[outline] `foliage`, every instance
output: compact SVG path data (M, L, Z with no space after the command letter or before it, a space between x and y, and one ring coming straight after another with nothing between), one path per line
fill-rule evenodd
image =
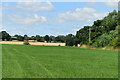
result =
M90 41L88 45L92 45L92 41Z
M63 42L61 43L65 42L65 36L60 35L56 37L55 38L55 42Z
M31 40L34 40L35 42L36 38L35 36L31 36Z
M74 45L77 46L78 46L79 42L80 43L78 38L76 36L74 39Z
M73 46L74 44L74 37L75 39L74 35L70 34L69 33L66 37L66 46Z
M115 9L113 12L109 13L109 15L104 18L101 24L102 25L104 29L102 29L106 32L107 30L107 32L111 30L115 30L116 25L117 27L117 21L118 23L117 19L118 15Z
M41 37L38 35L37 34L34 40L37 40L39 43L41 41Z
M18 41L24 41L24 37L20 35L18 35L17 38Z
M2 31L1 33L0 31L0 39L2 39L2 41L6 41L5 40L9 41L11 38L11 37L6 31Z
M76 38L80 40L78 42L85 44L89 43L88 42L89 36L89 27L91 26L84 26L84 28L83 28L78 31L77 30Z
M26 35L24 35L24 40L28 40L26 41L31 40L29 39L31 38Z
M115 47L120 47L120 38L118 37L114 38L112 41L112 45Z
M113 30L108 33L105 33L103 34L99 37L98 37L93 45L96 47L98 47L111 46L112 45L111 42L114 38L118 36L118 31L117 30Z
M55 36L51 36L48 38L50 38L49 42L53 42L51 41L55 42Z
M117 25L118 19L118 14L115 9L114 11L110 13L105 17L103 19L94 21L93 25L91 26L85 26L78 31L77 30L76 36L79 40L80 44L84 44L93 45L93 42L95 46L100 47L107 46L105 45L110 44L110 40L113 39L115 37L113 33L113 37L114 36L113 38L109 38L112 37L112 30L115 30ZM91 42L89 42L89 33L90 33L90 35ZM91 31L91 34L90 32L88 31ZM90 30L88 29L92 29ZM114 31L113 32L114 34Z
M26 45L30 45L31 44L27 41L23 41L25 42L22 44Z
M49 39L49 35L45 35L44 40L48 42L49 42L50 38Z

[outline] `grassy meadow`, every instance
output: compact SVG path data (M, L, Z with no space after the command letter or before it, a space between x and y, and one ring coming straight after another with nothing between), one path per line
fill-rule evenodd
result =
M2 74L3 78L117 78L118 76L118 51L103 50L97 49L87 49L76 47L71 47L53 46L42 46L24 45L9 45L6 44L2 45Z

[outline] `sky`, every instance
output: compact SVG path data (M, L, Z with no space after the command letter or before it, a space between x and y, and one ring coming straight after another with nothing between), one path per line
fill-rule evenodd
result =
M89 26L93 25L93 23L95 20L102 19L107 15L114 10L118 10L118 3L114 2L53 2L48 1L44 2L4 2L0 3L0 5L2 5L2 15L0 12L0 18L2 18L2 27L0 28L1 32L2 30L6 30L12 36L16 34L22 35L26 34L30 36L35 35L40 35L42 36L47 35L51 35L55 36L60 35L74 34L75 35L77 31L83 27L88 25ZM1 7L0 8L1 10Z

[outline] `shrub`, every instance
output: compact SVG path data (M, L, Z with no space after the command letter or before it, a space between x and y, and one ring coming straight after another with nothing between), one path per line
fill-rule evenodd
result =
M116 47L120 47L120 39L117 37L113 39L112 42L113 46Z
M22 44L26 45L30 45L31 44L27 41L23 41L25 42Z
M112 45L111 41L116 37L118 36L118 30L113 30L108 33L105 33L96 39L94 43L93 42L93 46L98 47L112 46Z
M90 41L88 45L92 45L92 41Z

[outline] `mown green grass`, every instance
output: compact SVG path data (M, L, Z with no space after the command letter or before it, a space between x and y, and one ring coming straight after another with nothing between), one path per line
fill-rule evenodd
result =
M66 47L42 46L23 45L2 45L2 61L3 61L2 65L3 69L2 70L3 78L117 78L118 76L118 52L116 51L105 50L93 49L86 49L75 47Z

